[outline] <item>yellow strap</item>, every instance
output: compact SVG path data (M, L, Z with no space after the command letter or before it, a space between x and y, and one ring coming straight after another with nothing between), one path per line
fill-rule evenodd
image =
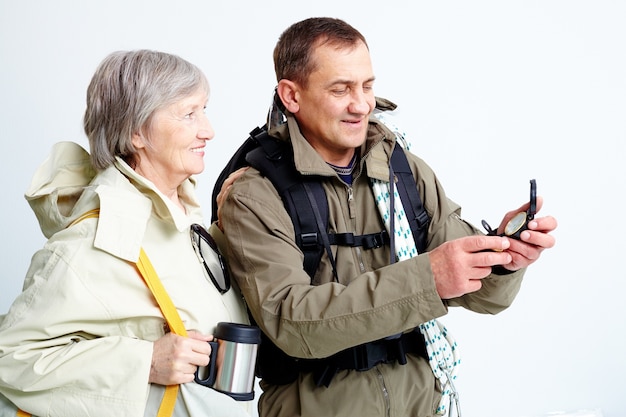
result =
M142 277L153 294L171 331L176 334L182 336L188 336L183 323L174 305L158 277L149 259L141 247L139 260L136 265ZM165 392L158 412L157 417L168 417L172 415L177 397L179 385L170 385L165 387Z
M156 272L142 247L140 253L139 260L136 264L137 269L155 298L170 329L174 333L181 336L187 336L187 332L177 310L174 305L162 284ZM179 385L170 385L165 387L165 392L158 412L157 417L170 417L173 413L178 392ZM69 225L71 226L85 219L99 216L99 209L94 209L85 213ZM30 417L30 414L18 409L15 417Z
M93 209L85 213L73 221L68 227L72 226L78 223L83 220L90 218L98 217L99 215L99 209Z
M158 277L153 267L142 247L140 251L139 260L136 265L141 275L154 296L172 332L181 336L187 336L186 330L176 308L170 298Z

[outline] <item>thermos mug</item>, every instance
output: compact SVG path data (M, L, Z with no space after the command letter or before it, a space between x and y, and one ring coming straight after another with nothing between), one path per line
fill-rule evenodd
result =
M215 341L210 342L212 349L209 366L203 370L207 378L200 377L201 369L196 370L195 381L200 384L209 387L226 394L239 401L246 401L254 399L254 384L255 368L258 346L261 340L261 333L258 327L235 323L219 322L214 335Z

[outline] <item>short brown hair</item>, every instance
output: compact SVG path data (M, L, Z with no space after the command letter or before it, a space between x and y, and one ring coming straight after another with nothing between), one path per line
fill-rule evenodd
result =
M284 79L296 82L302 85L306 85L309 76L315 69L315 63L311 58L314 48L324 44L334 45L338 47L353 47L362 42L367 46L367 42L361 33L343 20L333 18L319 17L317 18L309 18L294 24L288 28L281 34L274 50L274 63L277 81Z

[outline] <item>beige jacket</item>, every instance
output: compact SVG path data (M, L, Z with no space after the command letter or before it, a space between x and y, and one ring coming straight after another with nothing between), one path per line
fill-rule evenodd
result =
M455 300L441 300L437 293L427 253L389 266L389 246L371 250L346 247L332 247L336 257L339 283L332 282L331 265L324 254L313 283L302 267L303 255L296 244L291 220L273 186L254 169L249 169L233 187L228 200L224 205L222 220L229 245L230 266L255 320L276 345L291 356L303 358L324 358L344 349L412 329L422 323L445 315L449 306L462 306L480 313L497 313L509 306L519 290L523 271L501 277L493 275L483 281L483 289ZM341 371L332 381L330 387L316 387L307 373L290 385L274 386L262 382L264 392L260 399L261 416L431 416L440 398L432 372L423 357L410 356L407 365L383 364L365 372ZM329 204L329 228L334 232L375 233L384 229L374 201L368 177L388 181L389 157L396 137L376 119L371 118L367 141L359 152L362 156L352 187L347 186L304 139L294 118L289 116L286 124L269 133L293 144L296 167L303 175L312 174L325 176L324 186ZM460 207L449 200L432 170L418 157L408 154L422 200L431 219L428 234L428 249L433 249L445 241L479 232L460 218Z
M38 217L43 233L49 239L43 248L35 254L25 279L23 292L18 296L0 325L0 393L22 409L38 416L133 416L156 415L164 388L148 384L153 342L164 334L164 319L150 292L134 266L142 246L145 250L187 328L211 334L219 321L246 322L247 316L236 288L222 296L204 276L201 265L191 245L189 228L192 223L203 223L202 214L194 196L195 181L187 180L179 188L186 214L164 197L149 181L139 176L122 161L96 175L90 165L87 153L77 144L67 142L57 144L48 160L38 169L26 197ZM176 416L203 416L246 415L247 404L239 404L227 396L191 382L180 387L176 410ZM93 208L100 208L99 218L86 220L69 227L74 219Z

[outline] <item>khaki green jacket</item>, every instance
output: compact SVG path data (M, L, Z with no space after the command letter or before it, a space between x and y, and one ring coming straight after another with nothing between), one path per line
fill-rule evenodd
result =
M483 281L483 289L455 300L441 300L437 293L427 252L409 260L389 265L389 246L368 250L349 247L333 247L337 263L339 282L332 282L332 270L327 257L323 257L312 284L302 265L303 255L296 244L291 220L273 186L254 169L249 169L234 186L222 210L222 219L229 248L230 267L255 320L274 343L290 356L302 358L324 358L344 349L412 329L421 323L446 315L448 306L462 306L477 312L495 314L509 306L519 289L523 272L502 276L493 275ZM341 371L328 388L315 386L310 375L303 375L291 385L273 386L262 382L264 392L260 399L260 416L431 416L440 398L435 379L425 359L411 355L407 365L383 364L365 372ZM361 158L352 186L347 186L304 139L294 118L289 115L287 123L269 133L293 143L296 168L302 173L326 176L324 184L329 206L329 226L332 231L366 234L384 230L370 186L369 177L387 181L389 158L395 142L395 135L375 118L371 118L367 140L360 150ZM418 157L407 154L422 200L431 219L428 234L428 251L446 241L480 232L460 218L460 207L448 198L432 170Z

